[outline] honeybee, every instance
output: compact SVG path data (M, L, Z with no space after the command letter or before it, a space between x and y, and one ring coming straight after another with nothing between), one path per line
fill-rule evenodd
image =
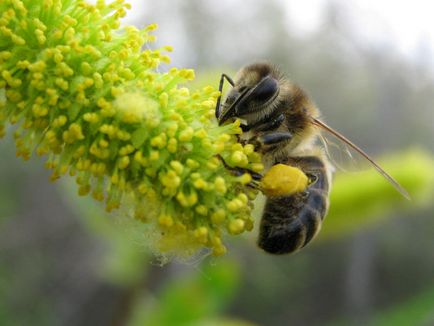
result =
M222 105L219 97L216 106L216 117L220 125L240 118L243 132L238 139L243 144L249 143L254 145L256 150L261 153L265 172L278 163L298 167L309 177L309 184L305 191L286 196L267 197L260 224L258 246L270 254L282 254L295 252L308 244L318 233L328 210L332 173L334 169L327 156L323 147L318 142L322 130L329 133L360 154L405 197L409 198L408 193L368 155L352 142L319 119L320 111L301 88L284 77L274 65L267 63L254 63L241 68L233 81L227 74L222 74L219 87L221 93L225 79L233 86ZM257 179L261 178L253 173L252 176Z

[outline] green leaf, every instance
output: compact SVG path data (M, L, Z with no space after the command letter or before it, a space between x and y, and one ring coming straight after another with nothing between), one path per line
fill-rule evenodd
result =
M396 213L406 209L413 209L423 206L432 196L434 188L434 160L432 155L422 150L414 149L403 153L390 155L380 162L383 168L399 182L410 194L411 200L407 200L373 169L364 172L339 174L335 176L330 197L330 209L319 238L324 239L343 235L380 222Z

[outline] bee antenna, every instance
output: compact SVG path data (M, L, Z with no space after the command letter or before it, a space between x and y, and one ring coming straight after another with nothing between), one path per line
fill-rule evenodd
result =
M219 91L220 93L217 99L216 107L215 112L216 117L218 120L221 112L221 99L223 88L225 78L229 82L233 88L234 85L234 82L231 77L230 77L224 73L221 76L219 84Z

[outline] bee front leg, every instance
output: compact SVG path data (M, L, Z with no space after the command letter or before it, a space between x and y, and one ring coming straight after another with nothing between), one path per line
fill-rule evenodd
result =
M278 128L283 122L285 118L284 114L279 114L278 116L272 119L270 119L267 117L253 124L247 125L241 125L241 127L244 133L245 132L252 130L250 129L255 129L255 131L262 132L269 132Z
M259 189L259 183L263 176L262 174L258 173L248 169L237 167L232 167L228 165L220 155L216 155L221 161L226 169L233 175L236 176L242 176L242 175L247 173L248 174L252 177L252 181L247 184L250 187L255 189Z

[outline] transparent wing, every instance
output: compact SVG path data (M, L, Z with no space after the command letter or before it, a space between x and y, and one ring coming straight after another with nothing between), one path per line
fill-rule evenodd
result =
M349 146L343 142L338 140L332 135L330 133L326 133L322 132L319 137L320 142L328 159L337 170L348 173L355 172L359 172L370 168L370 163L364 157L359 154Z
M392 186L406 198L410 199L408 192L391 176L366 153L347 138L320 120L313 118L312 123L326 132L320 137L324 144L325 151L331 162L337 168L346 171L354 171L363 169L364 161L367 162L377 170ZM334 139L330 140L331 135Z

